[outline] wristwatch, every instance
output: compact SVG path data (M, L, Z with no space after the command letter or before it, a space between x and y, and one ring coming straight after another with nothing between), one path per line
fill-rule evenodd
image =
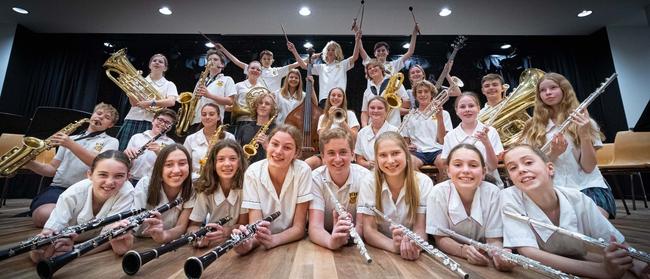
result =
M153 100L151 101L151 105L149 106L154 107L156 106L156 102L157 101Z

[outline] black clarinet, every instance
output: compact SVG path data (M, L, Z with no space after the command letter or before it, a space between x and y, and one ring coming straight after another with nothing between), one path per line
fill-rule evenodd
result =
M94 219L86 223L67 227L49 236L34 236L26 240L21 242L17 245L6 250L0 251L0 261L29 251L37 249L46 245L52 244L57 240L63 238L68 238L73 234L80 234L117 221L127 218L145 211L145 209L134 209L126 211L102 218Z
M103 233L96 237L81 243L74 245L73 250L64 254L45 260L40 261L37 266L37 272L40 278L52 278L54 273L66 264L114 238L125 234L143 223L146 218L152 217L152 211L146 211L128 218L129 224L125 227L119 227ZM156 208L155 211L162 213L182 203L183 199L178 197L176 200Z
M154 259L159 257L168 252L173 251L185 245L203 237L208 233L215 230L211 227L204 226L193 233L188 233L175 240L171 241L156 248L142 252L138 252L134 250L129 251L123 256L122 265L123 271L128 275L135 275L143 265ZM229 216L222 218L216 222L219 225L223 225L232 220L232 217Z
M134 160L144 153L144 152L147 148L147 145L154 142L158 139L163 135L167 133L171 127L171 125L167 126L166 125L165 129L155 136L142 146L137 151L134 158L130 160L132 161Z
M230 239L229 239L209 252L200 257L191 257L187 259L184 265L184 269L185 275L189 278L200 278L205 268L206 268L218 258L233 248L247 240L252 238L257 232L259 223L262 221L266 221L271 222L280 216L281 212L277 211L270 215L256 222L256 223L247 225L246 230L238 234L231 234Z

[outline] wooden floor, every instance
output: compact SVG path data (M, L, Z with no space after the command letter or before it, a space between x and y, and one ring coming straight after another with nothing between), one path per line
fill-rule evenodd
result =
M205 268L202 278L373 278L456 278L453 273L430 257L422 255L418 261L404 261L394 254L368 247L374 263L364 264L356 247L346 247L341 250L333 252L315 245L306 239L301 241L266 251L260 249L245 256L238 256L232 251ZM130 278L122 272L120 257L116 256L109 250L92 255L88 255L75 260L55 273L55 278ZM11 217L26 211L30 200L8 200L7 206L0 208L0 249L4 249L39 232L32 226L29 217ZM612 222L624 234L631 245L643 251L650 251L650 210L643 207L643 202L637 202L638 209L628 216L623 209L622 204L618 203L618 218ZM185 260L191 256L200 256L211 249L194 249L190 247L184 247L176 251L166 254L144 265L134 277L143 278L185 278L183 267ZM0 278L38 278L35 266L29 259L26 253L0 262ZM473 266L458 258L454 258L472 278L547 278L530 271L518 268L508 273L499 272L491 267L481 267ZM136 241L135 249L140 251L157 246L150 240ZM634 277L628 274L628 278Z

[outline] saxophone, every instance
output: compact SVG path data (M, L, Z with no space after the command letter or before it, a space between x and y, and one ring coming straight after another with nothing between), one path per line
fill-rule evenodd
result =
M178 102L182 105L178 112L178 122L176 128L176 134L179 136L186 134L190 125L191 125L194 118L197 105L200 98L196 94L196 92L200 86L204 85L209 73L212 64L211 62L206 65L204 70L201 74L196 86L194 92L184 92L180 93L178 97Z
M390 109L399 109L402 105L402 101L401 97L396 94L402 85L404 79L404 75L400 72L390 77L390 78L385 90L382 93L382 97L386 100L389 105Z
M52 148L51 139L54 136L51 136L45 140L43 140L33 137L24 137L23 140L22 145L14 147L0 157L0 177L13 177L19 169L30 161L34 160L41 153ZM84 123L89 122L89 118L84 118L66 126L54 134L63 133L68 135L75 131Z
M270 118L268 122L264 124L252 138L251 141L243 146L243 150L247 159L251 158L257 154L257 149L259 148L259 144L256 140L258 136L262 133L266 133L269 127L273 122L277 115L277 114Z
M230 125L228 124L222 124L217 128L215 132L212 136L209 141L208 148L205 154L199 161L201 168L203 168L203 167L207 161L208 156L212 147L216 144L218 140L223 139L225 136L225 129Z

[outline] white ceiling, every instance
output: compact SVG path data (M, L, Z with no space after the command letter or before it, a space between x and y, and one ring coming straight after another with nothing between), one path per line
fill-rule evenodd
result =
M101 1L91 0L28 0L24 1L4 0L0 4L0 23L21 24L35 32L54 33L179 33L242 34L281 34L280 24L284 24L288 34L335 35L351 34L350 28L361 1L333 0L237 0L219 1L197 0L148 0L144 1L124 0ZM366 0L363 30L366 35L409 35L413 25L408 7L412 6L424 35L456 34L479 35L582 35L589 34L605 26L647 26L646 9L650 11L650 0L421 0ZM301 6L311 7L312 14L306 18L296 13ZM163 16L157 11L163 4L174 10L171 16ZM448 17L438 17L438 11L443 7L449 7L454 12ZM29 10L29 15L20 15L11 10L15 5ZM585 18L577 18L577 13L584 9L593 10L593 14Z

